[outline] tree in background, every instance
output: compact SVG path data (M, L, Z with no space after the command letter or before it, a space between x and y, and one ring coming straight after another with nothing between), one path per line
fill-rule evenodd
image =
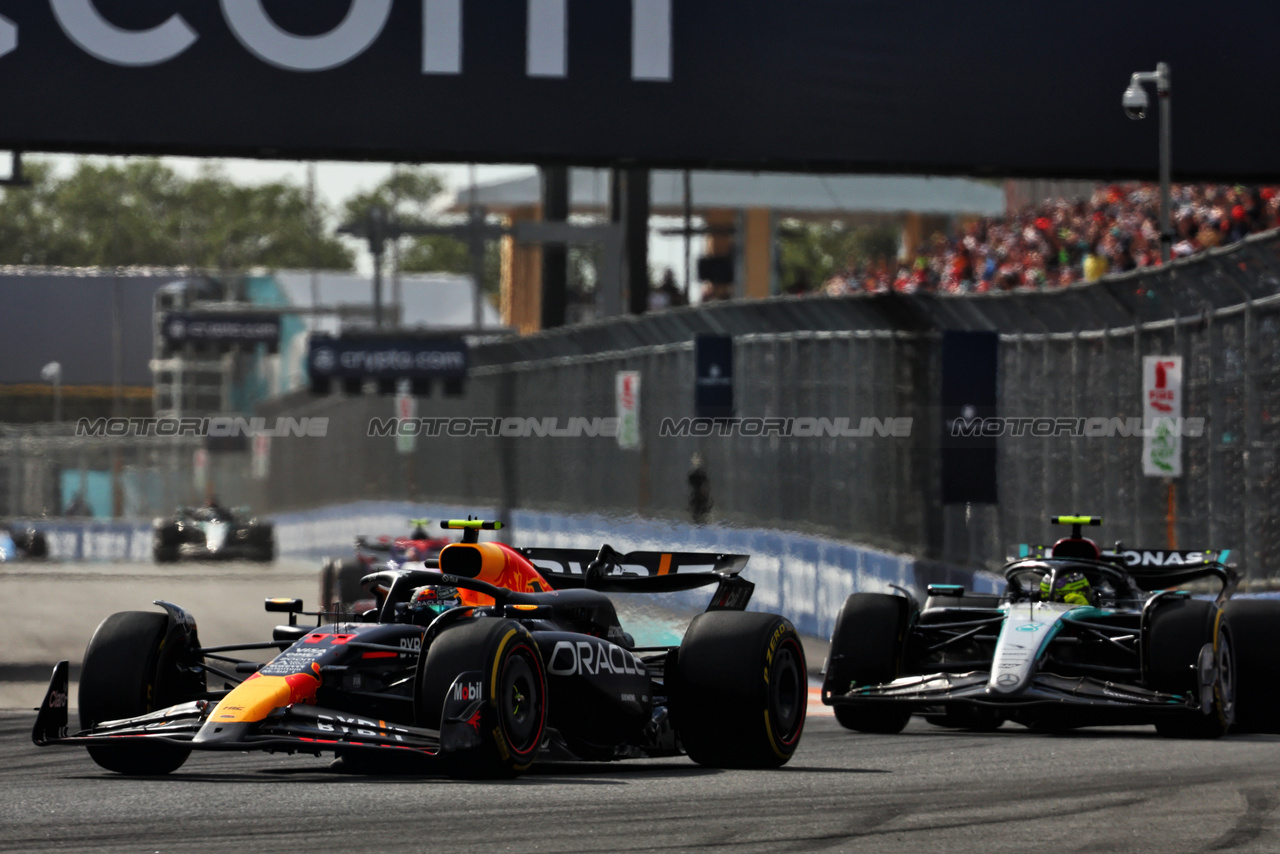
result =
M898 256L901 230L893 224L880 224L851 227L842 222L817 223L787 220L779 228L778 260L781 286L784 291L793 293L817 290L834 274L843 269L884 261L892 261Z
M82 162L68 178L58 178L49 164L35 160L23 164L33 186L0 191L0 263L51 266L162 266L233 273L255 268L311 268L349 270L354 267L354 254L336 238L315 227L327 214L309 201L305 189L282 181L248 187L234 184L214 167L189 180L155 159L130 159L122 164Z
M401 167L372 190L347 199L344 204L344 222L350 223L367 221L371 207L380 206L387 212L388 221L396 221L403 225L445 224L438 214L446 187L439 175L423 167ZM398 251L398 269L402 272L447 272L471 276L472 270L471 252L467 243L447 235L423 235L402 237ZM486 242L483 286L491 301L496 300L500 285L501 256L498 241ZM461 223L462 219L456 216L448 218L448 223ZM388 254L396 259L396 248L388 247Z

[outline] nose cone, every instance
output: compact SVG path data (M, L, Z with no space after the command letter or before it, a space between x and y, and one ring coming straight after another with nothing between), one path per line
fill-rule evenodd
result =
M259 673L251 676L233 690L218 704L194 739L196 743L240 740L252 725L264 719L278 708L312 700L320 684L317 666L315 675L302 673L285 676L270 676Z

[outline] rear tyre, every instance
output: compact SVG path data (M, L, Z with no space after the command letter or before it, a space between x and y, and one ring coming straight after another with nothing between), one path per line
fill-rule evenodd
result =
M327 557L323 559L320 577L319 606L320 610L325 611L337 610L333 607L337 604L336 595L336 565L341 562Z
M183 669L177 633L170 636L168 615L154 612L121 612L108 617L97 629L89 643L83 660L79 688L79 707L82 728L88 729L102 722L141 715L179 703L204 691L203 678ZM104 769L128 775L160 775L169 773L182 765L190 754L190 748L164 744L135 743L119 747L88 746L90 757Z
M854 687L883 684L894 680L900 673L907 634L914 615L914 602L903 596L874 593L857 593L849 596L838 618L832 637L823 691L841 697ZM847 729L870 733L892 734L900 732L908 723L912 713L911 708L887 703L880 705L836 705L833 710L837 721Z
M1280 602L1264 600L1238 600L1225 604L1225 618L1229 620L1236 665L1236 718L1232 731L1264 733L1280 733L1280 658L1276 653L1280 648Z
M180 534L176 525L168 524L158 526L153 529L153 558L156 563L165 563L176 562L179 558L180 543L181 541Z
M32 531L29 536L29 541L27 545L27 555L31 558L44 558L48 556L48 549L47 540L45 534L37 531Z
M1206 739L1222 737L1231 727L1235 713L1236 666L1232 630L1216 603L1201 600L1177 599L1160 605L1151 617L1147 632L1147 657L1148 681L1155 691L1202 697L1198 664L1202 655L1211 655L1216 665L1216 675L1208 693L1209 701L1206 713L1164 717L1156 722L1157 732L1165 737Z
M418 668L416 715L420 726L443 729L442 715L449 690L458 676L467 671L478 671L483 675L478 730L482 735L480 745L439 755L445 770L450 776L475 779L513 778L529 768L538 755L546 728L548 700L547 678L541 655L529 630L517 622L498 618L475 618L446 629L431 643Z
M259 525L251 525L249 532L249 539L254 547L251 559L262 562L273 562L276 556L276 546L274 538L274 530L272 525Z
M751 612L718 611L699 614L691 623L676 655L672 703L673 719L683 747L693 760L705 766L729 768L774 768L789 761L798 746L804 725L808 695L806 663L799 636L789 621L777 615Z

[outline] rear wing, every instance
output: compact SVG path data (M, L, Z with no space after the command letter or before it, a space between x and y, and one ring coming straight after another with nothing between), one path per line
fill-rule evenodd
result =
M1220 563L1226 565L1231 554L1231 549L1208 550L1138 549L1121 546L1117 549L1101 549L1101 560L1130 569L1163 568L1169 567L1178 568L1213 563ZM1032 559L1043 559L1051 556L1052 546L1021 543L1012 547L1008 560Z
M1234 593L1239 583L1240 577L1234 566L1226 563L1232 553L1230 549L1217 550L1134 549L1118 544L1116 549L1102 550L1099 561L1084 560L1074 557L1055 558L1050 555L1051 547L1020 544L1020 549L1026 553L1021 557L1012 559L1013 563L1023 560L1032 561L1075 562L1085 564L1109 564L1122 571L1138 590L1150 592L1177 587L1205 578L1216 578L1222 585L1217 601L1224 601Z
M666 593L690 590L713 584L719 585L707 610L740 610L746 607L755 585L737 576L749 561L749 555L704 552L662 552L638 551L622 554L606 546L599 550L534 547L515 550L532 563L554 589L588 588L604 592Z

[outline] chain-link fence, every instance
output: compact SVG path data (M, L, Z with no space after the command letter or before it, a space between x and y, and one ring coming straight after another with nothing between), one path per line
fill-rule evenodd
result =
M0 427L0 518L78 517L104 519L141 519L170 513L179 505L201 503L218 487L244 501L260 498L260 482L254 480L249 452L211 453L205 450L205 440L197 437L121 436L117 437L76 435L75 423L29 427Z
M1280 531L1276 449L1280 410L1280 240L1270 235L1153 271L1130 274L1056 292L957 297L889 295L720 305L607 322L478 347L464 398L419 398L417 416L437 418L589 418L615 415L615 379L618 371L639 371L641 447L628 451L611 437L464 437L439 424L440 436L420 436L413 454L398 454L394 437L368 437L369 420L394 415L390 399L372 397L280 400L271 412L330 416L330 440L319 458L304 446L280 442L274 446L268 505L294 507L360 498L415 497L509 507L688 519L695 454L709 482L713 521L819 532L870 545L963 563L996 565L1014 543L1051 541L1057 534L1046 518L1055 513L1102 514L1104 538L1140 547L1231 548L1248 573L1267 575ZM1142 357L1181 355L1184 362L1184 416L1205 418L1204 435L1183 440L1184 474L1173 483L1142 475L1142 437L1005 436L998 441L998 505L942 506L940 489L941 331L991 330L1000 333L998 414L1013 417L1133 419L1141 416ZM734 337L736 415L742 418L847 418L852 433L872 417L871 435L814 437L767 435L662 435L662 425L694 416L694 334L723 333ZM910 437L877 435L878 425L891 418L911 418Z
M680 309L476 345L464 396L415 398L420 429L410 452L395 435L370 435L370 423L398 415L392 397L299 394L271 401L258 415L329 418L326 438L275 438L255 479L248 454L211 455L206 477L225 503L247 503L266 511L293 510L365 499L409 499L454 504L688 520L693 481L705 476L713 503L708 521L815 532L913 555L979 565L998 564L1013 543L1052 541L1051 513L1090 513L1104 516L1103 539L1139 547L1232 548L1246 572L1269 576L1280 539L1280 491L1276 449L1280 434L1280 236L1270 234L1168 266L1053 292L973 296L897 295L780 299ZM997 414L1010 417L1140 418L1144 355L1183 357L1183 416L1205 418L1204 435L1183 439L1183 475L1172 482L1142 475L1142 437L1005 436L998 440L998 505L943 505L941 499L942 332L983 329L1000 334ZM35 456L64 461L30 469L31 451L0 444L0 496L33 495L59 466L156 472L154 511L193 497L190 447L137 447L121 462L83 463L83 454L125 453L108 447L48 448ZM725 434L718 422L708 436L678 426L694 415L694 336L703 332L733 336L736 416L757 421ZM639 448L622 448L616 438L571 426L617 415L615 382L619 371L639 371ZM828 419L843 435L779 435L759 425L773 419ZM533 435L509 435L510 419L536 419ZM910 418L909 436L883 428Z

